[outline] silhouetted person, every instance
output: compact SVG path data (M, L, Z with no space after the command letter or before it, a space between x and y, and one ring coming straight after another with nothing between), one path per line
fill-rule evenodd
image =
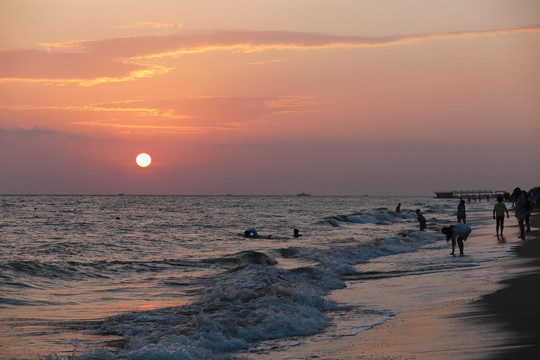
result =
M417 209L416 212L418 219L420 230L421 231L422 231L427 227L426 223L426 219L425 218L421 213L420 209Z
M496 219L496 228L497 236L499 236L499 230L500 228L500 233L501 237L503 235L504 223L504 217L505 211L508 219L509 217L509 213L506 206L503 201L503 197L501 196L497 196L497 201L498 201L495 205L493 211L493 219Z
M298 237L302 236L302 234L300 234L298 229L294 229L293 234L293 235L295 238Z
M529 192L524 192L526 197L526 203L525 208L527 209L527 213L525 218L525 222L526 232L530 232L530 221L531 209L532 209L531 205L530 196Z
M395 210L398 214L399 213L401 212L401 203L398 203L398 204Z
M462 199L461 199L457 207L457 219L458 223L462 223L460 222L466 223L466 216L465 201Z
M524 240L525 238L525 225L524 223L530 210L527 208L528 200L525 193L518 187L513 190L513 196L515 200L515 215L518 220L520 231L520 238Z
M471 229L469 225L461 223L456 224L449 227L443 227L441 231L446 235L446 241L452 240L452 251L450 255L454 255L455 252L456 240L460 251L460 255L464 255L464 245L463 241L467 241L466 240L471 232Z

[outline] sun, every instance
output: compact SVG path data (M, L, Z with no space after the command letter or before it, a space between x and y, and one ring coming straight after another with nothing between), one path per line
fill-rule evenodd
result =
M151 163L152 159L151 159L150 155L149 155L145 153L140 153L136 158L136 162L139 167L144 167L142 168L148 167Z

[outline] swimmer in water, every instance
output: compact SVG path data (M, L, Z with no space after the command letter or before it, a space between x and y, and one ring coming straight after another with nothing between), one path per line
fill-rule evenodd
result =
M244 232L244 236L246 237L259 238L259 236L256 229L252 228L250 228Z

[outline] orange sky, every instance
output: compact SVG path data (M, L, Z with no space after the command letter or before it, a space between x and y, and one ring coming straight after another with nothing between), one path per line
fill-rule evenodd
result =
M532 0L350 1L302 0L298 1L48 0L0 0L0 193L111 194L293 194L301 192L329 195L429 195L436 190L530 187L540 185L540 167L536 165L540 147L540 2ZM149 168L137 168L134 157L141 152L147 152L154 158Z

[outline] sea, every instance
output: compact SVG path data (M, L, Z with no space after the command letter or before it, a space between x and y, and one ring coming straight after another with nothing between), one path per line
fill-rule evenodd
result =
M495 200L466 203L468 221L474 231L465 245L465 256L450 256L450 247L440 229L456 222L457 199L436 199L432 197L320 196L60 196L2 195L0 199L0 359L108 359L255 359L264 355L287 359L287 349L369 331L419 302L410 296L424 291L426 303L460 291L473 298L482 294L481 286L455 287L450 284L457 279L480 279L492 270L491 264L510 253L511 245L494 236L494 224L491 215ZM407 293L395 290L395 296L377 296L383 278L407 287ZM410 281L420 277L447 282L434 291L426 289L426 281ZM427 230L419 231L415 209L420 209L427 220ZM491 225L493 232L486 240L475 242L475 232L485 232ZM251 228L258 230L259 238L244 237L244 231ZM359 284L362 290L342 296L335 296ZM302 237L293 237L293 229L298 229ZM395 212L398 202L403 210Z

